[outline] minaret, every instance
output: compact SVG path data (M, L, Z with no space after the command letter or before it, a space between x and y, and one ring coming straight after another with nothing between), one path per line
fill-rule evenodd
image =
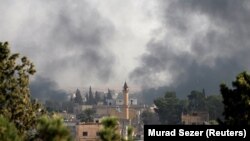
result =
M128 121L129 117L129 111L128 98L129 98L128 95L129 89L126 82L125 81L123 89L124 101L124 119L127 119Z

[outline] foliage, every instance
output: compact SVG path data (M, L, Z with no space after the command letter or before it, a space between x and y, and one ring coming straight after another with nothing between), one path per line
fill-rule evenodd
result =
M53 117L45 116L41 117L38 121L37 128L37 133L34 140L41 141L69 141L73 140L71 138L69 129L65 126L64 126L62 118L59 117L55 115L51 116Z
M44 117L47 113L37 101L31 100L30 96L29 85L29 77L35 73L34 65L29 61L27 57L22 57L19 61L19 54L11 54L9 47L7 42L3 43L0 42L0 116L0 140L18 140L33 140L58 141L69 140L69 133L67 129L63 124L62 120L55 118Z
M225 120L223 123L225 124L232 125L250 125L250 76L247 72L243 72L239 74L238 74L235 81L232 82L233 89L227 87L225 84L221 84L220 88L223 99L224 107L224 113L223 113Z
M108 89L107 98L108 99L114 99L112 97L112 93L110 89Z
M210 120L209 123L209 125L219 125L218 121L216 120Z
M62 105L62 110L66 111L68 113L73 113L74 111L74 105L75 105L73 101L65 101L67 102L63 102Z
M108 117L104 118L101 122L101 123L103 126L103 127L100 131L99 133L100 137L101 140L104 141L120 141L121 138L119 133L118 132L119 129L117 128L119 127L118 120L116 117Z
M18 60L20 54L11 54L8 43L7 42L3 43L0 42L0 114L2 115L10 121L14 123L20 133L25 133L29 130L34 127L37 117L41 115L43 112L40 107L40 106L37 102L33 102L30 100L29 81L29 76L35 73L34 65L29 61L27 57L22 57L21 60Z
M203 112L206 111L208 112L210 116L210 120L216 120L222 117L223 108L222 97L219 95L211 95L206 97L204 93L197 91L191 91L190 95L188 95L188 99L179 99L177 98L175 93L173 92L167 92L164 97L161 97L155 100L154 102L157 108L156 109L156 113L158 114L160 122L163 124L179 124L180 122L181 113L190 113L199 111ZM150 113L146 112L142 114L142 119L144 123L144 124L148 124L152 121L151 117L153 116L152 113Z
M132 126L128 126L127 133L127 138L128 136L127 141L134 141L134 139L133 134L134 130Z
M216 120L220 118L220 119L222 118L223 108L222 98L221 95L212 95L206 96L204 92L195 91L191 91L191 93L192 94L188 95L188 111L186 112L197 112L201 111L202 112L207 111L209 114L209 119L212 120Z
M98 104L98 102L102 101L102 99L100 95L101 94L96 91L95 94L95 103Z
M4 117L0 116L0 140L3 141L20 141L23 139L19 136L18 131L13 123L11 123L6 119Z
M159 119L162 124L176 124L180 123L180 119L181 111L179 103L179 99L177 98L175 93L173 92L167 92L164 97L159 98L154 101L155 104L157 108L156 107L156 112L159 116Z
M76 92L75 99L74 97L74 102L79 104L80 105L84 104L83 103L83 100L79 89L77 89Z
M86 109L82 112L84 113L80 113L78 116L77 114L77 117L81 122L92 122L94 119L95 113L96 115L96 110L94 109L92 109L88 108L90 109Z
M210 120L214 120L223 119L222 112L223 114L223 109L222 96L220 95L211 95L207 97L206 100L206 106L209 114L209 118Z
M47 111L50 112L58 112L62 111L62 108L60 107L62 107L60 102L57 101L47 100L45 101L45 105L44 105Z
M179 108L181 112L182 110L182 113L186 113L190 111L188 111L189 103L190 103L188 99L179 99Z
M194 111L198 112L196 111L202 111L206 110L205 98L206 100L205 94L198 91L191 91L191 93L192 94L188 95L189 104L188 106L188 110L192 112Z
M155 113L148 110L146 110L142 112L141 117L141 121L142 119L143 124L148 125L153 124L157 124L159 122L158 119L158 115Z
M88 94L86 103L90 105L92 105L96 104L96 103L92 90L91 86L89 89L89 93Z

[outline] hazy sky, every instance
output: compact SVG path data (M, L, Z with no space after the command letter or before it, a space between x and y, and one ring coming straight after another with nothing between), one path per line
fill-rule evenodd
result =
M0 21L0 41L9 41L13 51L18 52L29 57L35 64L37 69L37 73L33 81L40 81L44 80L53 82L61 88L65 89L79 87L87 87L91 85L94 87L109 87L120 88L126 79L130 86L154 87L165 86L173 87L181 91L189 91L193 89L200 89L205 88L210 92L214 92L218 91L220 83L232 81L236 74L244 70L250 70L250 2L245 0L143 0L55 0L10 0L1 2L0 9L1 16Z

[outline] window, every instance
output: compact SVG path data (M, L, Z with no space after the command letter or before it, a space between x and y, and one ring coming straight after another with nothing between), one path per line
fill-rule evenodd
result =
M88 132L83 132L83 136L88 136Z

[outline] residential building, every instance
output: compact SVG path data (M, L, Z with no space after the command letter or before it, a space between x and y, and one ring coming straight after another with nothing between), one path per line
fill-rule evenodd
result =
M182 113L181 118L182 124L189 125L202 125L208 123L209 119L209 115L208 112L191 112L193 113L185 114Z
M92 122L90 123L78 123L76 126L76 136L75 140L78 141L100 141L99 135L99 131L101 130L102 125L98 122L99 123Z

